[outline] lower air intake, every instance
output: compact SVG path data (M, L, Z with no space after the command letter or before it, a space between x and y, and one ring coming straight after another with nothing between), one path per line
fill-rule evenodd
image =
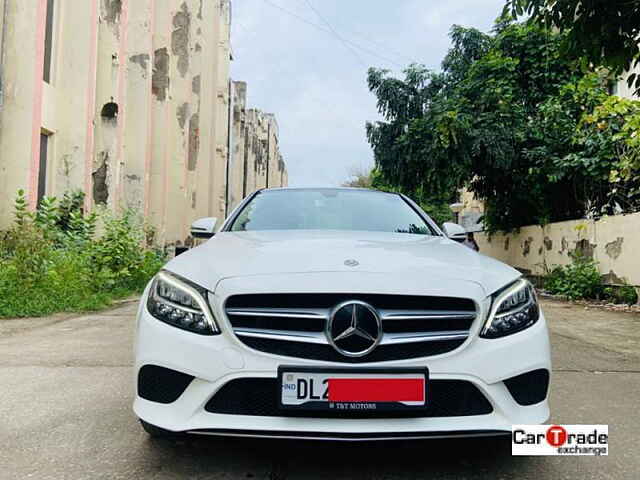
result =
M507 388L517 403L524 406L531 405L542 402L547 396L549 384L549 371L545 369L538 369L508 379L504 381Z
M166 404L171 403L177 400L194 378L193 376L167 368L154 365L145 365L139 369L138 378L138 395L143 398L150 401Z

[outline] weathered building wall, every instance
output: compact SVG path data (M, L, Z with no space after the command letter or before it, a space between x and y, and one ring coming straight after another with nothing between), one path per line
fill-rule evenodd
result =
M640 257L637 253L637 247L640 243L640 213L626 215L608 216L595 221L589 220L578 220L553 223L544 227L538 226L522 227L518 233L489 235L482 233L474 235L480 247L480 252L534 275L543 275L550 269L557 265L566 265L571 263L571 253L579 252L597 261L598 267L606 282L612 284L627 284L640 286Z
M283 182L284 178L285 166L280 153L279 144L279 128L274 114L266 114L268 125L268 151L267 174L267 187L277 187L285 185L287 184Z
M268 142L265 127L276 122L257 112L251 134L259 137L251 147L260 153L246 156L252 169L257 160L256 179L248 190L244 188L244 158L238 160L229 153L230 99L230 0L0 0L0 213L0 229L10 223L13 200L18 189L25 189L33 208L41 195L58 196L71 189L85 190L87 211L101 204L110 209L135 208L156 228L160 242L178 245L188 241L188 227L193 219L205 216L224 217L228 202L237 203L245 194L266 185L264 159L280 157L275 131ZM227 162L231 169L243 168L231 176L233 183L227 192ZM246 97L241 116L246 116Z
M2 108L0 112L0 221L6 222L10 215L16 190L30 186L30 178L34 168L32 157L38 158L34 149L39 148L39 137L41 125L42 71L41 41L43 37L44 19L43 2L24 2L13 0L3 3L3 7L2 66ZM37 124L37 128L32 128L32 124Z
M231 152L227 175L228 179L227 187L228 205L229 211L239 203L247 194L244 187L245 179L245 161L248 161L245 148L247 141L247 136L246 132L247 124L247 116L246 112L247 108L247 82L235 81L231 83L232 99L231 146Z
M216 82L217 94L215 110L217 114L216 117L213 186L214 197L210 199L212 215L218 218L225 218L226 178L226 166L228 155L230 100L229 63L221 64L217 70L217 78ZM228 58L231 53L229 41L229 35L219 35L217 56ZM230 17L231 13L228 4L219 20L221 29Z
M278 140L279 132L275 116L255 109L247 109L247 86L245 82L232 82L232 101L231 152L228 173L229 182L228 187L229 210L236 206L244 197L261 188L288 186L288 177L284 160L280 152Z
M3 100L3 65L4 43L4 24L5 2L0 2L0 111L2 110Z
M260 146L261 144L258 137L259 121L258 111L250 109L245 112L244 151L244 156L243 193L243 197L256 190L259 184L264 185L264 181L260 183L258 179L261 173L262 159L263 154ZM242 141L238 137L237 141Z
M42 0L30 2L7 0L7 24L11 25L1 66L7 71L9 92L0 119L8 128L0 129L0 228L9 222L12 199L19 188L26 189L32 207L37 201L44 177L44 194L58 196L68 189L83 189L87 194L87 210L102 204L113 210L130 207L142 212L157 228L161 241L171 243L184 241L187 236L188 220L195 217L196 167L201 159L208 179L214 166L210 147L200 148L200 132L203 126L210 132L214 127L213 118L218 116L215 94L208 94L209 105L202 105L202 90L218 91L219 72L228 72L229 56L218 53L221 38L228 44L229 28L228 1L174 0L95 0L78 2ZM45 80L43 73L43 56L48 48L51 53L51 76ZM47 133L46 158L41 160L41 133ZM202 185L206 216L212 208L205 200L211 185ZM208 83L202 83L203 69L208 76ZM49 17L54 18L50 27L44 25ZM47 46L46 39L49 29L52 37ZM49 7L54 15L47 16Z

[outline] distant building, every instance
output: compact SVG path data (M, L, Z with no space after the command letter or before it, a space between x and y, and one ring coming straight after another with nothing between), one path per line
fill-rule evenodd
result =
M233 191L233 202L256 186L252 182L242 191L227 188L227 172L238 161L230 155L230 94L234 85L229 80L231 0L0 0L0 230L11 222L13 200L18 189L25 189L32 208L42 196L61 196L66 190L81 189L87 193L86 210L102 205L113 210L130 207L140 211L157 229L160 242L178 245L190 241L188 230L192 219L207 216L225 217ZM269 137L270 158L279 158L276 127Z
M232 82L232 104L233 108L231 136L231 143L232 147L229 166L228 197L229 208L233 208L248 194L261 188L285 186L288 184L288 174L278 144L278 125L273 114L264 113L255 109L248 109L246 105L247 86L246 82Z
M467 232L478 232L483 231L484 228L481 220L484 213L484 202L476 198L473 193L464 188L459 190L459 201L449 206L454 213L455 219L454 217L455 222L464 227Z
M635 95L635 86L629 87L627 80L630 75L634 73L640 77L640 65L637 66L624 74L618 81L613 83L610 93L621 97L636 100L640 100L640 96Z

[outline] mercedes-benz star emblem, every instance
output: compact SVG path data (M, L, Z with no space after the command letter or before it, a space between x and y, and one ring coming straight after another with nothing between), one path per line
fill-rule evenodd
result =
M342 355L350 357L362 357L371 352L380 342L382 338L382 332L381 321L377 311L370 305L364 302L356 300L352 300L341 303L334 308L327 323L326 334L329 343Z

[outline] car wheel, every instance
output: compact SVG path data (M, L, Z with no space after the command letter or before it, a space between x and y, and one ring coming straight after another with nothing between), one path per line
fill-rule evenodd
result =
M143 428L147 433L150 436L154 438L166 438L180 436L180 432L175 432L161 428L144 421L145 420L139 419L140 422Z

